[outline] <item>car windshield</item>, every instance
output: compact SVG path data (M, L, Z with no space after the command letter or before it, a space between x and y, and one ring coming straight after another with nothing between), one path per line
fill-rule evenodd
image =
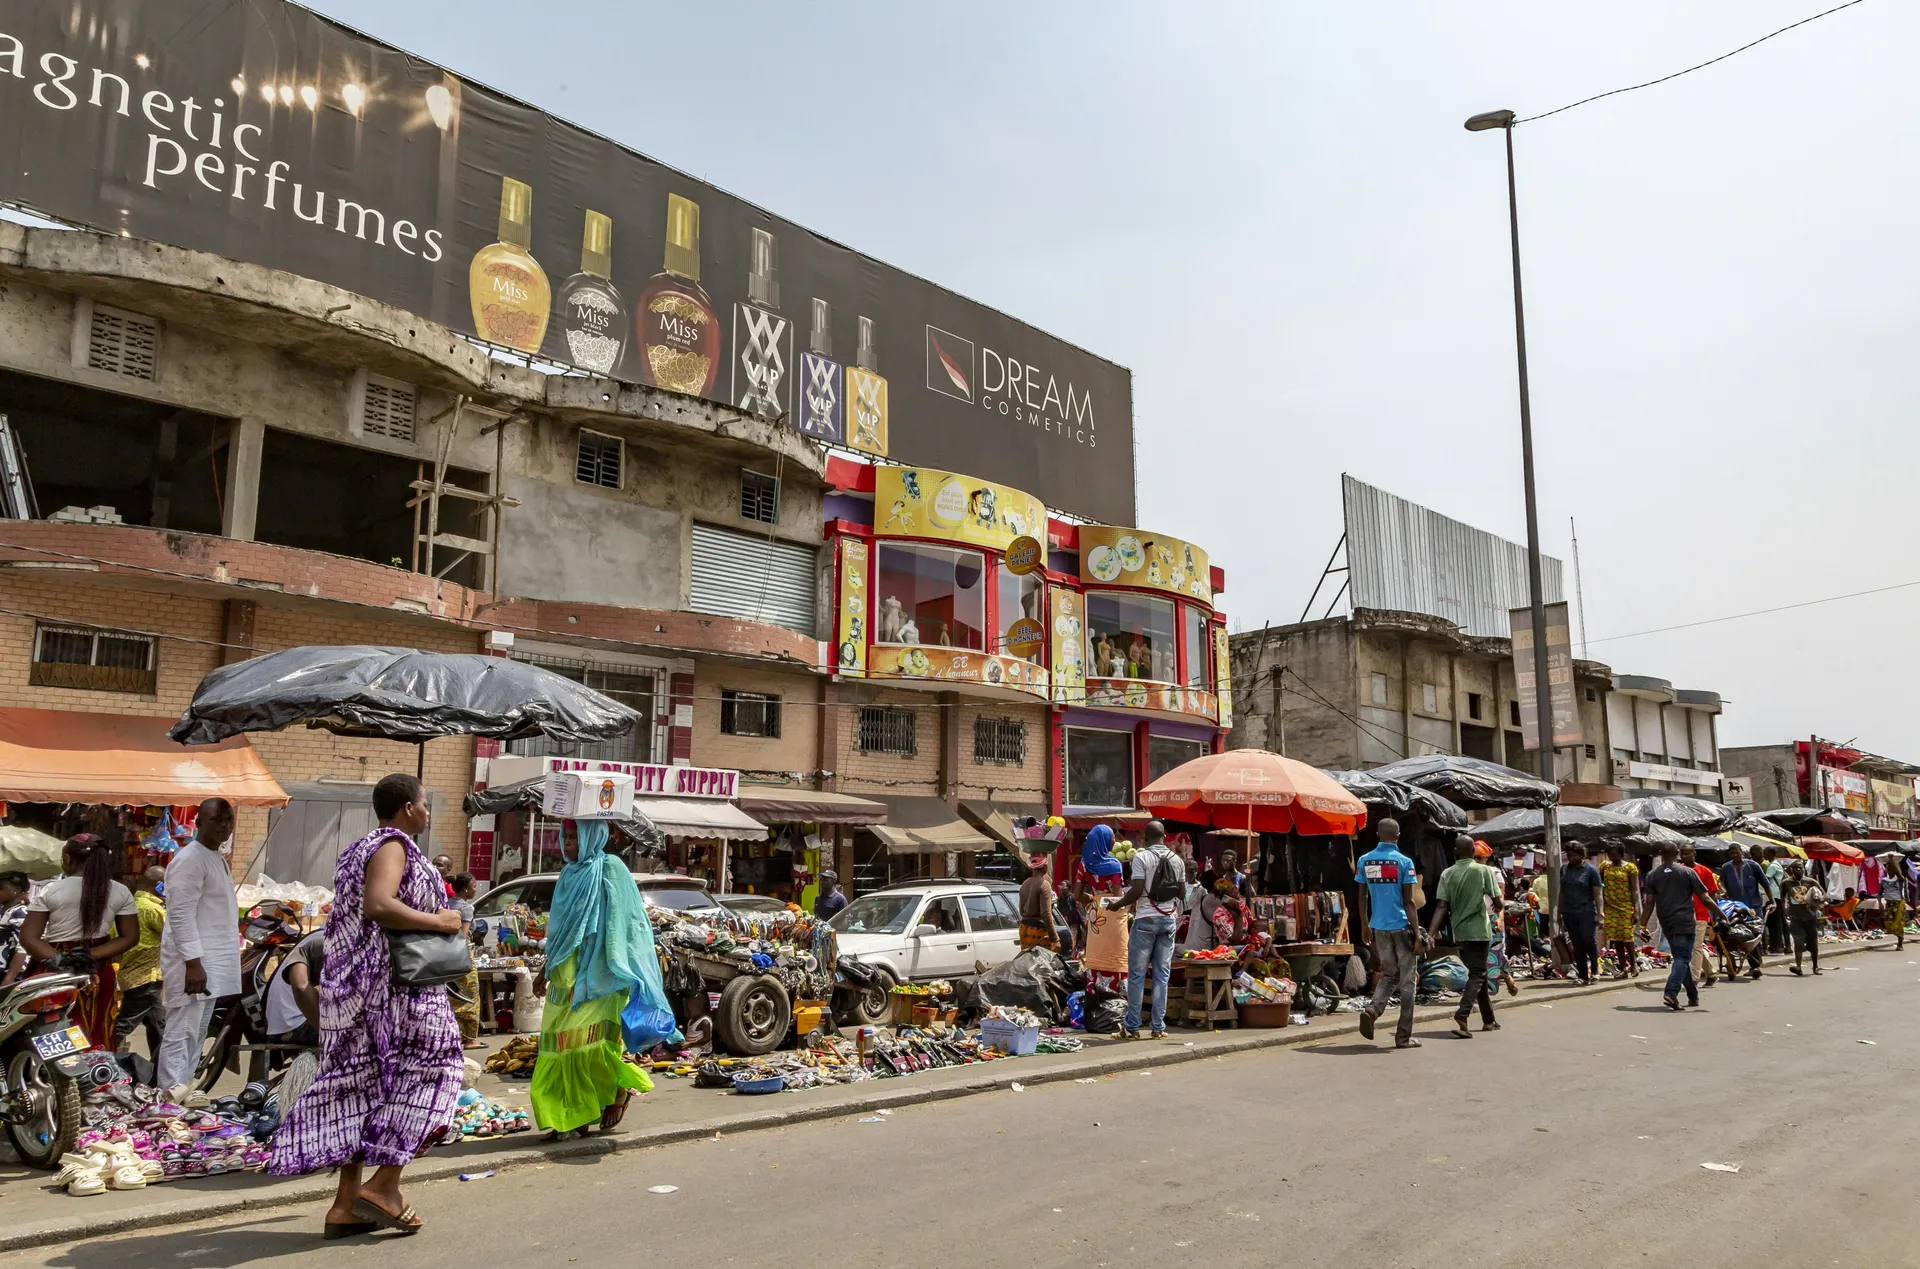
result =
M526 904L536 915L550 910L554 884L553 880L508 883L489 892L475 903L475 916L499 916L509 905Z
M722 905L740 911L767 912L785 911L787 906L784 902L769 896L743 895L731 895L717 899Z
M875 894L856 899L828 922L840 933L900 934L906 931L908 922L920 901L918 894Z
M677 886L650 886L642 889L642 897L649 905L660 908L678 910L693 910L710 909L717 905L697 883Z

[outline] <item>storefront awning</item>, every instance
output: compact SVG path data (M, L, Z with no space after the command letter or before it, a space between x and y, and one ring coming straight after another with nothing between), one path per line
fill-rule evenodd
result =
M1033 817L1044 822L1048 814L1046 806L1039 803L998 802L981 799L965 799L960 802L959 811L962 818L1010 850L1027 849L1024 838L1015 830L1013 820L1017 817Z
M747 841L765 840L768 836L767 827L730 802L711 799L691 799L643 796L634 798L634 807L668 836Z
M843 825L870 825L884 823L888 817L888 808L879 802L845 794L794 787L742 784L739 788L739 807L762 824L789 823L809 823Z
M875 800L884 804L888 810L887 824L869 826L864 829L882 842L893 854L913 854L992 851L995 842L963 822L940 797L875 795Z
M101 803L115 805L192 805L218 795L237 805L283 807L290 800L243 736L208 745L183 746L167 737L172 718L49 710L0 708L0 801Z

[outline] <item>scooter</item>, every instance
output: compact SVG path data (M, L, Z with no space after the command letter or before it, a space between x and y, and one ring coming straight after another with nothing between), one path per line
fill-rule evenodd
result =
M210 1093L225 1072L239 1069L240 1055L265 1053L274 1047L267 1043L265 1028L265 992L284 955L303 935L293 909L274 900L254 905L242 918L239 932L243 941L240 996L222 998L212 1016L192 1086L198 1091ZM249 1078L258 1078L263 1072L249 1072Z
M121 1068L110 1053L93 1045L69 1016L76 994L91 981L88 975L58 972L29 977L0 993L0 1115L15 1153L31 1168L53 1169L61 1155L73 1149L82 1127L82 1095L122 1079Z

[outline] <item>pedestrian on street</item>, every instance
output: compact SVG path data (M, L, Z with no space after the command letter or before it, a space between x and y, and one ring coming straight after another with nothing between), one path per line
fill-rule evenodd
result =
M1706 895L1694 900L1695 933L1691 967L1696 982L1705 987L1713 987L1717 980L1714 970L1714 953L1719 946L1714 926L1720 915L1715 899L1720 889L1719 879L1712 869L1698 861L1696 848L1690 845L1679 848L1679 862L1698 876ZM1663 918L1661 925L1666 930L1667 924Z
M1729 859L1718 871L1724 895L1730 900L1744 904L1759 918L1766 917L1768 890L1765 868L1747 857L1742 847L1737 843L1730 846ZM1757 979L1762 976L1761 940L1757 940L1745 951L1749 978Z
M112 850L100 836L83 832L67 840L63 853L64 874L44 885L30 903L18 936L21 946L34 962L29 972L62 972L91 975L91 981L77 993L71 1015L93 1045L111 1049L119 1002L115 961L138 942L138 920L133 896L127 887L113 879ZM229 913L230 926L237 940L237 913Z
M1639 973L1635 940L1635 921L1639 899L1639 869L1635 863L1626 858L1624 847L1619 842L1609 842L1605 848L1608 862L1600 868L1603 887L1603 933L1609 951L1617 961L1621 977L1636 977Z
M1416 911L1412 893L1418 877L1413 861L1398 850L1399 822L1387 817L1376 824L1377 846L1357 860L1355 881L1364 884L1368 907L1368 926L1379 975L1371 1003L1360 1012L1359 1025L1364 1038L1373 1039L1376 1020L1384 1015L1393 992L1399 992L1400 1009L1395 1031L1395 1048L1420 1047L1412 1032L1418 982L1418 959L1425 938L1411 915Z
M166 918L160 949L165 1015L162 1046L156 1066L156 1086L171 1091L188 1085L195 1076L209 1024L219 998L240 994L240 947L235 890L227 857L220 850L232 839L234 810L224 798L209 798L199 805L193 838L176 852L165 873Z
M31 885L30 880L23 871L0 871L0 987L10 986L25 970L28 956L19 943L19 934L26 918Z
M821 873L820 882L814 905L814 914L817 919L828 920L847 905L848 901L836 872L828 869Z
M164 882L165 869L156 865L145 869L135 883L134 894L140 941L122 957L117 971L122 1000L114 1031L114 1050L121 1050L136 1028L144 1030L150 1056L157 1060L162 1048L164 1010L160 952L166 916L165 905L159 894Z
M1252 899L1255 889L1249 874L1239 868L1237 850L1232 847L1223 847L1220 856L1219 872L1224 876L1231 878L1235 888L1243 899Z
M458 986L449 986L449 995L460 1028L463 1048L469 1050L485 1048L485 1042L479 1038L480 1016L480 986L476 968L470 967L466 976ZM461 914L462 932L470 941L475 914L475 903L478 897L475 879L469 873L458 873L448 879L453 895L451 906Z
M611 831L604 820L565 820L562 825L563 865L550 913L539 1053L529 1091L536 1124L549 1130L548 1141L564 1139L593 1124L604 1134L620 1123L633 1092L651 1092L652 1079L624 1057L622 1016L637 988L645 995L650 984L663 1005L657 957L645 906L626 866L604 851Z
M450 856L443 853L433 858L432 865L444 888L447 901L451 904L454 898L454 887L452 881L454 864Z
M1695 914L1701 902L1709 898L1704 881L1693 868L1676 862L1679 852L1673 845L1661 847L1661 862L1651 869L1642 882L1643 899L1640 917L1643 926L1650 909L1657 917L1673 958L1662 1001L1671 1010L1680 1011L1679 992L1684 987L1688 1007L1699 1006L1698 982L1694 970L1694 953L1699 927Z
M1468 971L1468 978L1451 1034L1458 1038L1473 1038L1467 1024L1476 1003L1480 1012L1483 1032L1501 1029L1492 1006L1492 993L1488 981L1488 953L1492 932L1488 901L1498 901L1501 889L1494 869L1474 860L1475 842L1463 833L1455 841L1456 862L1443 871L1435 891L1436 902L1428 930L1429 941L1436 944L1442 923L1450 918L1450 937Z
M1896 950L1903 949L1906 930L1909 886L1904 859L1896 853L1890 853L1890 857L1885 860L1881 891L1884 907L1884 929L1896 937Z
M1498 897L1489 901L1490 937L1487 970L1490 990L1496 994L1503 983L1509 995L1517 996L1519 992L1508 953L1509 915L1506 909L1513 886L1504 867L1493 863L1493 850L1484 840L1475 840L1473 859L1493 869L1500 893ZM1527 936L1525 918L1520 919L1520 930L1524 940Z
M270 1174L288 1177L337 1167L340 1179L323 1228L328 1240L365 1234L384 1226L409 1236L423 1225L399 1187L402 1170L451 1125L463 1074L460 1034L445 987L411 987L394 983L388 936L391 930L457 934L461 915L446 904L444 885L414 840L431 822L426 793L418 778L397 772L378 781L371 800L380 826L342 851L335 866L333 906L326 923L320 995L321 1053L317 1077L292 1106L274 1138Z
M1561 878L1561 919L1572 946L1578 980L1581 986L1591 985L1599 969L1598 923L1603 896L1603 880L1600 872L1587 857L1585 847L1578 843L1568 843Z
M1175 932L1185 892L1185 880L1180 859L1164 845L1165 826L1153 819L1143 828L1143 846L1131 859L1131 883L1123 895L1106 903L1108 909L1132 907L1133 918L1128 947L1127 1007L1121 1038L1137 1038L1142 1022L1142 1002L1149 973L1153 983L1151 1034L1155 1039L1165 1037L1165 1017Z
M1050 854L1040 854L1031 857L1028 863L1030 871L1019 890L1019 921L1018 944L1021 950L1037 947L1056 952L1060 951L1053 916L1053 895Z
M1765 860L1763 871L1767 880L1769 907L1766 923L1766 940L1768 950L1776 954L1783 954L1789 950L1789 944L1783 890L1786 877L1785 860L1787 853L1782 847L1770 846L1762 849Z
M1108 898L1120 895L1125 888L1125 866L1111 854L1115 835L1109 825L1097 824L1086 832L1079 857L1073 860L1070 890L1073 908L1080 914L1080 954L1087 968L1089 997L1100 992L1125 993L1127 948L1124 915L1102 916L1105 911L1120 906L1107 903Z
M1802 860L1792 859L1787 863L1787 875L1783 890L1787 922L1793 943L1794 963L1790 968L1791 974L1802 976L1802 953L1811 954L1813 974L1819 975L1819 919L1827 901L1826 893L1816 880L1807 874Z

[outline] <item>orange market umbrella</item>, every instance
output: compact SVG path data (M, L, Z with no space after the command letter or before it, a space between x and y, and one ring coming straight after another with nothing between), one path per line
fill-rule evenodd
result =
M1170 771L1141 790L1141 804L1183 820L1259 832L1298 832L1304 835L1355 835L1366 820L1365 804L1317 768L1264 750L1243 749L1194 759Z
M1798 844L1804 849L1808 858L1841 864L1859 865L1865 861L1865 852L1855 846L1819 837L1801 837Z

